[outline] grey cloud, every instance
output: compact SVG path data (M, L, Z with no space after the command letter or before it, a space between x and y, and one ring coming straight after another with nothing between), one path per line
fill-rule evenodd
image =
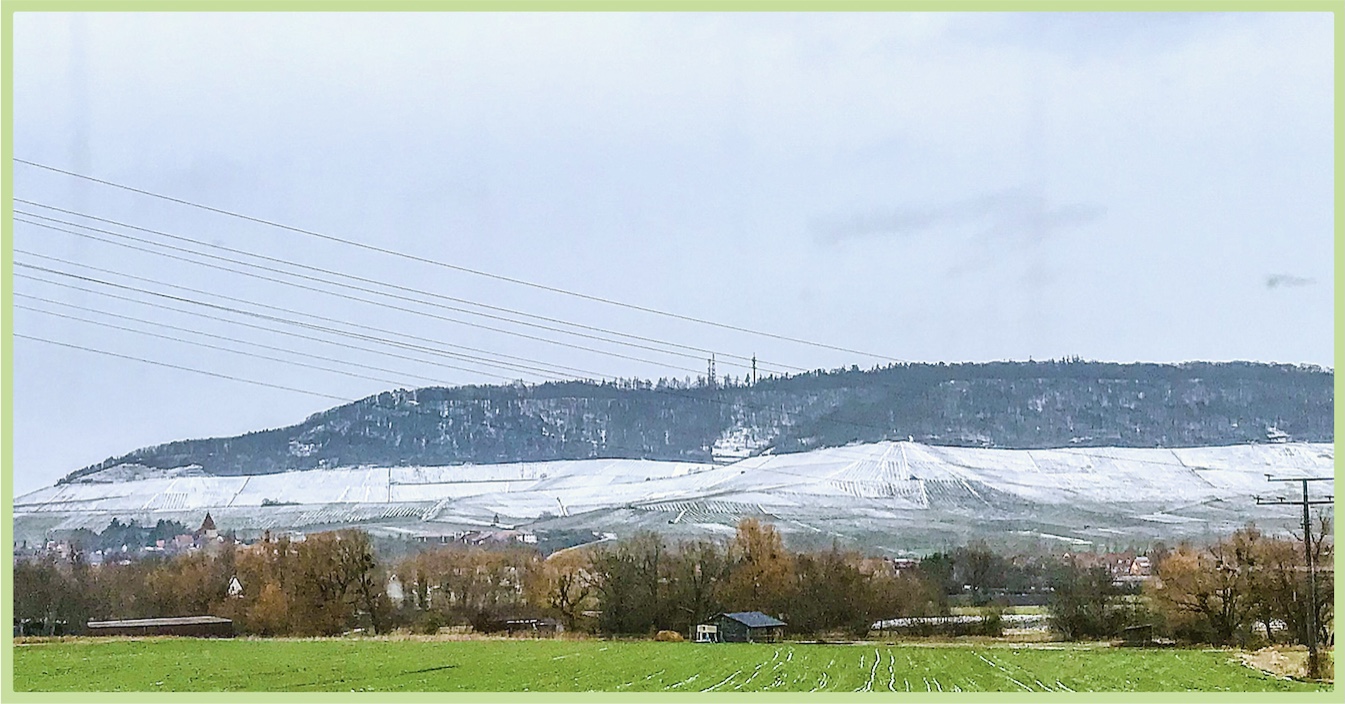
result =
M1100 219L1107 213L1105 207L1088 203L1072 203L1051 207L1043 195L1024 188L1017 188L980 195L972 198L930 205L902 207L888 212L860 214L848 217L820 218L812 223L811 229L819 240L833 242L864 237L912 236L945 228L973 227L980 237L1020 235L1035 242L1044 239L1055 230L1082 226Z
M1265 286L1269 289L1274 289L1284 287L1302 287L1312 285L1316 283L1314 279L1295 276L1288 274L1271 274L1266 276L1265 281Z

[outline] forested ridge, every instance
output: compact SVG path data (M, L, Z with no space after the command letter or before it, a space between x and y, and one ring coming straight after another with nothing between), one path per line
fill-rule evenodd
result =
M209 474L237 475L354 465L432 465L603 458L709 461L730 448L740 452L793 452L857 442L910 439L927 444L1027 449L1070 446L1172 447L1252 443L1281 439L1325 443L1333 440L1333 372L1319 367L1249 363L1121 364L1062 360L1058 361L949 364L897 364L879 368L820 371L747 383L740 379L673 379L421 388L389 391L315 414L297 425L231 437L177 441L120 455L66 476L67 483L122 464L164 469L196 465Z

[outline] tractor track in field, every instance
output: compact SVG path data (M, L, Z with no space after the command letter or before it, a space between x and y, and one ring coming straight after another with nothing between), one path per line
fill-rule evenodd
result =
M674 684L668 687L667 689L675 689L693 682L699 678L699 673L692 675L687 679Z
M727 683L743 672L739 669L720 682L702 690L704 692L713 691L717 689L721 686Z
M979 652L973 651L976 656L986 663L1003 672L1006 678L1026 691L1034 691L1030 686L1025 684L1013 677L1012 673L1006 668L994 661L985 657Z
M780 653L779 649L776 649L771 660L760 663L757 665L752 674L748 679L734 687L735 690L740 690L747 685L758 676L765 665L778 659Z
M871 691L876 675L877 667L881 659L878 648L874 653L875 657L874 662L871 668L867 682L862 686L853 690L857 692L864 691L866 692ZM862 670L867 657L867 653L860 659L860 667Z

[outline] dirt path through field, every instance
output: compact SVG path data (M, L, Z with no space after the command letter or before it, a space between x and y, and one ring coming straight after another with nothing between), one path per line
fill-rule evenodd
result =
M1300 679L1306 678L1306 670L1307 652L1305 648L1266 647L1256 651L1238 653L1238 660L1246 666L1273 676ZM1321 653L1325 662L1332 662L1332 651L1328 650Z

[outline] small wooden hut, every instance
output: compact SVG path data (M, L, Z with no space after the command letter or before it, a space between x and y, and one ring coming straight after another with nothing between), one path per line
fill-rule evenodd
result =
M758 611L722 613L713 618L710 625L716 626L714 631L718 642L777 642L781 640L786 623Z

